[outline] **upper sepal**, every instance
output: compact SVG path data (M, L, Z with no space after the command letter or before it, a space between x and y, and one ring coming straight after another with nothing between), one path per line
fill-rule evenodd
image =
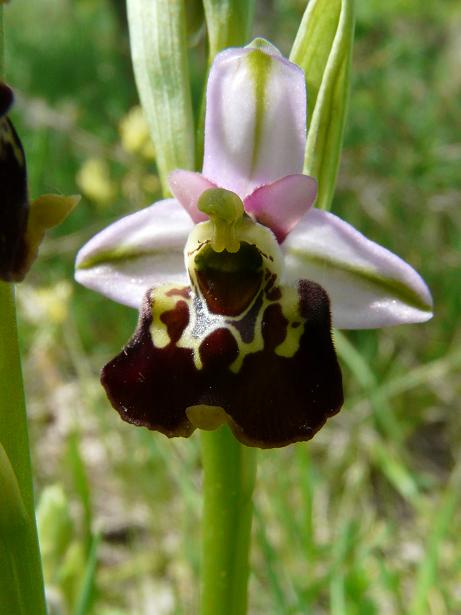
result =
M399 324L423 322L432 317L432 298L426 285L417 272L403 260L375 242L371 241L349 224L330 213L313 208L296 226L282 245L285 258L285 268L286 282L295 284L298 279L305 277L319 283L327 292L331 301L333 326L345 329L355 329L376 328Z
M306 95L303 71L280 55L274 47L265 41L259 40L247 47L227 49L216 56L208 78L203 175L221 187L237 193L242 199L260 186L274 181L285 176L302 172L306 134Z

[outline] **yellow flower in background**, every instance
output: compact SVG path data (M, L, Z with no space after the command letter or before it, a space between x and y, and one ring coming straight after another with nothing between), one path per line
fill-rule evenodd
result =
M72 285L66 280L63 280L50 286L37 289L27 285L23 287L21 292L18 296L21 303L22 312L26 320L37 325L61 324L68 318L70 301L72 297L73 291Z
M152 161L155 157L155 151L150 136L149 128L143 111L141 106L134 106L122 119L119 124L119 131L123 148L128 152L134 154L138 154L144 158Z
M161 191L161 186L160 181L158 176L153 174L147 174L142 180L142 187L146 192L154 194Z
M79 187L86 197L96 202L98 205L105 206L112 202L115 197L117 190L116 184L111 178L109 165L106 161L100 158L90 158L84 162L77 175L76 180Z

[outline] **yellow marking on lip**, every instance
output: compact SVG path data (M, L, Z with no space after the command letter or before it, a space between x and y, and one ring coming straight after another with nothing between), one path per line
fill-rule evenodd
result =
M289 287L282 287L282 294L281 305L283 314L288 321L285 339L275 349L275 353L279 356L287 358L293 357L296 353L299 347L301 337L304 331L303 320L299 312L299 295L297 289ZM299 326L293 327L292 323L299 322Z
M152 342L155 347L161 349L165 348L171 341L168 331L167 325L161 319L162 315L166 312L174 309L179 298L177 295L167 295L168 292L179 287L176 285L166 285L161 287L153 289L150 296L152 308L152 323L150 329Z
M240 331L236 325L253 306L253 301L245 312L236 317L223 316L210 313L207 308L205 301L201 297L200 312L192 299L181 297L187 304L189 309L189 322L176 344L177 348L183 348L192 350L194 364L197 370L202 370L203 364L200 355L200 347L205 338L219 328L224 328L230 331L238 345L238 355L228 368L236 375L240 371L246 356L262 351L264 347L262 324L264 313L267 307L279 303L283 315L288 322L285 333L285 338L275 349L275 353L281 357L290 358L295 355L299 347L301 337L304 331L303 320L299 312L299 297L297 289L289 287L279 287L282 294L281 299L274 301L267 298L263 291L263 300L255 321L253 336L251 342L245 342ZM167 326L161 319L164 313L175 309L179 296L167 294L178 285L168 285L152 290L151 295L151 301L153 305L152 314L151 335L154 346L160 349L165 348L171 341ZM299 326L291 326L296 322Z

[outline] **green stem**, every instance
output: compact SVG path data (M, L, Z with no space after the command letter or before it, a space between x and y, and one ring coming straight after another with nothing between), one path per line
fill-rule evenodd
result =
M202 546L201 615L244 615L247 611L247 590L249 570L249 553L253 507L252 496L256 474L256 449L243 446L237 441L226 426L211 432L202 431L201 435L204 478L203 492L204 502L202 525Z
M1 509L0 520L0 603L9 615L25 615L32 612L36 615L46 615L46 609L41 564L35 519L32 475L23 384L18 342L14 290L13 286L0 281L0 442L6 454L0 468L0 482L16 482L21 503L24 509L24 517L18 520L17 515L11 515L9 509L16 510L19 505L17 501L11 501L3 495L0 505ZM10 478L10 467L14 476Z

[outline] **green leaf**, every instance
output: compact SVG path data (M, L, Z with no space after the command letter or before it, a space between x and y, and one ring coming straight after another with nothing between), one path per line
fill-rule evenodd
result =
M0 491L2 495L2 502L0 508L0 533L6 536L17 530L22 530L29 522L28 516L25 508L16 476L6 452L2 444L0 442Z
M0 440L2 444L2 459L1 464L2 484L0 488L0 543L0 611L13 615L30 613L32 608L34 615L45 615L46 609L34 514L32 480L25 405L18 342L14 290L11 285L0 282ZM21 511L24 507L26 517ZM22 499L18 499L18 490Z
M26 615L32 612L38 615L46 615L40 564L35 531L35 519L31 517L27 509L21 493L21 486L6 450L0 442L0 491L1 495L0 506L0 612L10 615Z
M454 529L453 521L459 508L459 482L461 477L460 466L458 462L452 473L446 489L439 496L431 516L431 526L428 534L425 538L425 546L424 553L419 563L415 581L415 585L411 602L408 609L409 615L423 615L429 611L431 601L430 594L432 589L440 585L442 573L439 560L443 557L443 551L450 543L450 534Z
M308 108L311 112L308 127L304 172L315 177L319 183L317 202L318 208L329 209L334 192L342 145L343 133L350 87L350 70L354 33L354 19L353 0L312 0L306 9L289 58L305 70L308 95Z
M169 194L167 179L170 172L177 168L194 170L194 128L187 56L187 38L184 0L128 0L127 5L132 59L139 96L149 124L156 153L156 158L164 193Z
M202 0L188 0L185 4L186 12L186 17L188 37L188 43L189 47L196 46L201 41L204 22L204 10Z
M78 495L83 515L82 525L84 540L88 550L93 539L92 534L92 519L93 517L92 508L91 487L84 461L82 457L81 450L82 444L80 430L76 430L69 434L68 444L67 459L69 464L75 492Z
M218 52L227 47L244 45L248 42L254 10L255 0L203 0L204 7L208 32L209 46L209 53L210 63Z
M62 560L71 540L74 529L71 517L69 503L61 485L57 484L46 487L42 492L37 510L37 520L40 542L44 574L47 583L52 584L57 577L62 564Z
M101 537L98 532L94 537L91 545L86 564L81 586L79 594L73 611L74 615L87 615L90 611L95 595L95 586L98 558L99 548L101 541Z

